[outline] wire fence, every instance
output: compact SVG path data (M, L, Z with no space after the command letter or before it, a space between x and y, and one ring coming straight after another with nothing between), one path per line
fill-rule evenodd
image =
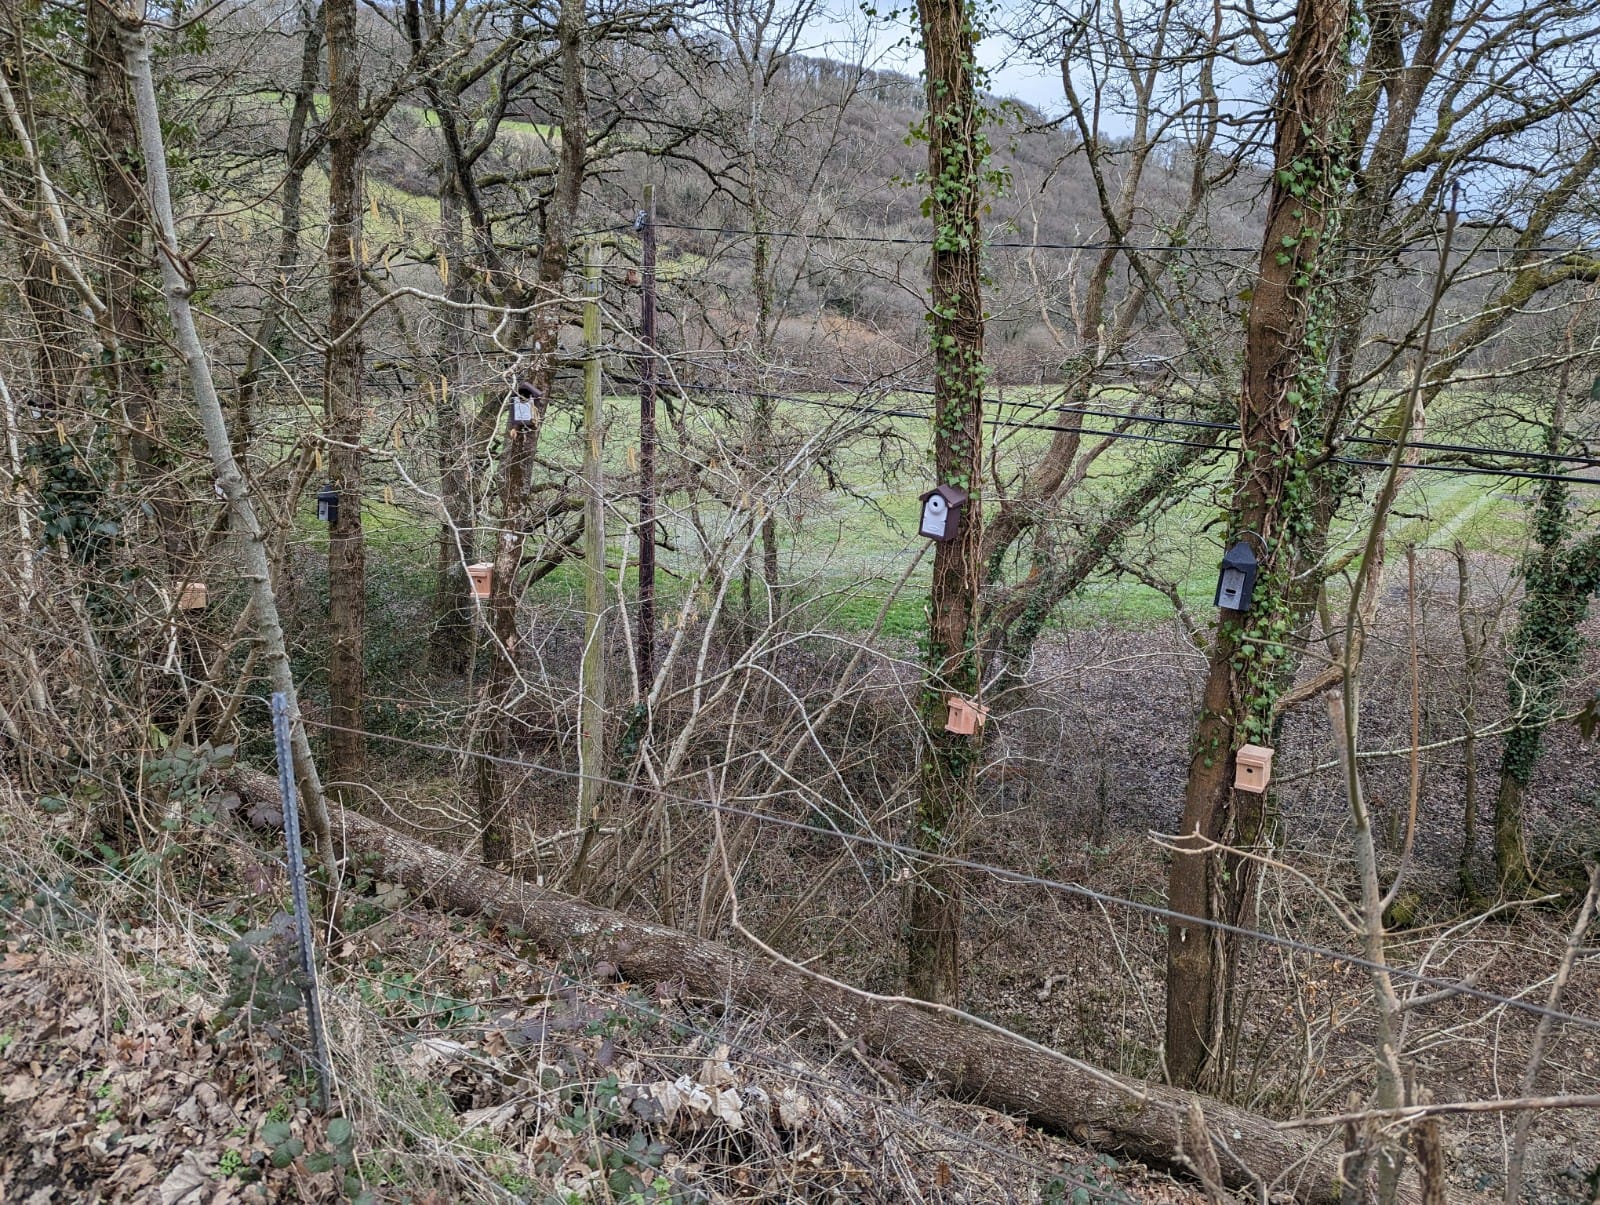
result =
M570 782L587 781L634 796L640 793L672 804L810 836L826 835L840 843L894 855L905 865L915 867L943 865L1013 884L1084 900L1167 923L1193 925L1303 955L1367 971L1387 970L1396 979L1440 993L1467 998L1525 1015L1547 1019L1600 1033L1600 1018L1555 1009L1484 989L1465 981L1376 962L1360 955L1257 928L1175 911L1166 906L978 860L920 850L876 834L844 831L833 818L840 811L809 803L810 818L801 820L667 789L658 785L596 774L520 757L505 756L446 742L427 741L372 729L342 726L301 713L301 721L309 728L357 734L382 743L449 757L463 763L481 761ZM187 681L194 689L212 689L212 684L192 677L176 666L164 672ZM271 698L263 694L249 698L270 715ZM53 751L31 745L37 753L54 756ZM135 662L133 655L109 653Z

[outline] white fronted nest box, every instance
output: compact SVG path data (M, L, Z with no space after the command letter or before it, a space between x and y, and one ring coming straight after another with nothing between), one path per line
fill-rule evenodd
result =
M989 714L989 708L975 701L951 694L947 699L947 713L946 730L957 734L972 735L985 724Z
M178 594L178 608L187 611L204 610L208 604L208 588L205 582L186 582L180 586Z
M532 427L534 422L534 406L540 395L540 391L529 383L525 381L518 383L511 397L508 424L513 431Z
M968 493L958 488L941 484L920 497L921 511L919 535L940 542L955 540L959 536L963 511L968 499Z
M1259 794L1264 793L1268 786L1274 752L1273 748L1249 744L1239 747L1235 757L1236 769L1234 785L1236 790Z
M478 599L487 599L491 597L492 589L493 567L492 562L471 564L467 568L473 596Z

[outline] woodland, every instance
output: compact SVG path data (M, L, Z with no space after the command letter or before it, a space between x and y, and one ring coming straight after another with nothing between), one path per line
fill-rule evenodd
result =
M0 885L0 1201L657 1202L1600 1202L1600 655L1600 6L1595 0L925 1L891 11L802 0L6 0L0 17ZM1021 70L1050 82L1048 102L1005 95Z

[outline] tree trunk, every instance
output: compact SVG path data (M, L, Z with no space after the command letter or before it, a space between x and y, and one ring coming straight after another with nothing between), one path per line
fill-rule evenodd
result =
M440 524L434 603L434 625L428 652L434 668L451 673L464 673L469 658L475 606L465 565L476 560L476 516L468 463L469 422L462 403L468 383L466 379L467 338L472 319L465 308L449 308L443 315L442 372L435 395L435 436L443 517ZM460 191L453 169L447 165L439 196L442 271L446 298L455 306L464 306L472 297L466 266Z
M264 293L261 315L236 384L237 406L232 435L239 453L249 444L252 425L251 407L258 387L264 361L275 359L274 345L280 331L283 299L299 263L303 213L304 176L313 159L306 152L305 130L314 112L323 37L323 15L320 8L302 4L303 21L300 71L289 120L284 150L285 173L281 190L275 279Z
M549 400L560 318L559 298L586 169L588 147L587 92L583 74L587 26L584 0L562 0L555 38L562 75L562 110L560 148L555 185L545 209L537 279L531 298L540 303L531 323L529 372L518 384L533 403L533 424L508 431L502 467L499 533L494 553L489 612L491 647L483 698L486 709L476 783L483 858L491 866L510 866L514 854L510 821L509 779L505 763L515 754L513 700L517 694L517 606L520 596L518 578L531 519L530 486L534 461Z
M155 391L149 367L153 345L144 307L140 302L141 282L149 262L146 227L137 190L137 135L115 18L106 4L89 3L86 15L86 66L90 111L108 152L94 157L105 207L101 236L102 298L106 308L100 320L104 350L102 370L114 410L120 409L127 425L129 449L141 484L148 491L169 571L182 577L189 567L190 553L169 467L161 462Z
M934 222L929 324L934 362L934 456L937 482L969 492L956 539L939 542L935 550L930 601L930 619L920 710L926 748L922 751L919 795L910 843L925 854L948 856L961 852L974 806L980 737L946 732L947 696L975 697L980 683L974 646L981 565L981 506L979 497L984 373L979 220L986 158L974 77L975 10L968 0L918 0L925 61L931 216ZM959 934L962 911L962 875L947 862L931 861L917 867L909 888L906 934L908 993L926 1000L953 1004L960 996Z
M1453 550L1458 580L1457 599L1457 616L1464 657L1461 679L1462 698L1461 715L1464 732L1463 747L1464 788L1462 846L1458 867L1458 877L1462 898L1475 906L1479 894L1472 865L1476 853L1478 810L1477 753L1477 691L1487 639L1486 632L1474 633L1470 619L1471 591L1468 560L1465 545L1456 539Z
M361 261L363 232L360 161L367 135L361 107L356 0L327 0L324 11L328 66L329 230L327 253L330 337L335 341L326 356L324 398L331 480L338 494L337 518L330 528L328 561L330 642L328 671L330 706L329 773L337 782L358 780L365 762L364 709L365 561L362 515L362 384L364 341L357 325L362 305Z
M774 298L771 238L765 229L766 215L761 195L755 148L759 120L753 115L751 126L751 150L747 171L752 192L750 210L751 224L755 232L752 253L752 289L756 304L755 339L757 370L763 379L754 399L755 460L758 471L758 496L765 496L774 486L772 475L779 459L772 444L775 403L765 389L765 375L771 366L774 325L773 320ZM782 612L779 588L779 555L775 512L769 502L760 505L760 541L762 572L771 615L775 620Z
M1524 565L1525 593L1511 647L1507 689L1512 725L1505 738L1494 816L1494 846L1497 878L1503 895L1516 897L1529 888L1532 877L1523 828L1523 793L1532 780L1544 733L1556 714L1563 688L1582 655L1584 640L1579 628L1588 614L1589 600L1600 586L1600 536L1590 535L1574 544L1567 544L1571 521L1567 506L1570 488L1564 482L1542 482L1534 523L1535 542Z
M228 501L231 529L239 541L241 577L249 583L252 614L272 687L287 697L294 765L307 828L315 835L330 895L338 889L336 854L318 769L306 735L278 611L264 533L233 451L222 407L189 302L191 285L178 265L185 263L179 249L151 62L148 30L136 25L125 31L127 66L132 85L151 210L161 251L157 258L177 346L185 362L198 415L216 476Z
M635 660L640 718L648 721L648 706L655 670L656 486L657 423L656 418L657 375L656 344L657 239L654 185L644 186L644 222L641 234L641 296L640 341L644 353L639 360L639 470L640 488L638 530L638 607Z
M1495 799L1493 821L1493 848L1497 881L1501 891L1507 898L1524 894L1531 884L1532 873L1523 833L1523 794L1526 783L1518 778L1521 766L1531 767L1537 756L1539 741L1538 729L1519 726L1509 733L1505 742L1500 779Z
M596 834L606 772L606 659L605 654L609 584L606 569L604 446L604 402L602 392L601 266L598 246L586 246L583 328L585 344L584 379L584 453L583 460L584 518L583 538L585 605L584 643L580 669L578 823L583 832L570 879L573 891L582 894L586 859ZM670 917L672 892L669 874L663 877L663 893Z
M1349 0L1299 0L1278 90L1274 174L1259 270L1247 317L1241 446L1228 521L1229 540L1254 535L1263 562L1251 609L1247 614L1226 613L1217 625L1187 779L1179 845L1169 873L1169 907L1204 920L1244 919L1253 881L1250 862L1235 858L1226 866L1203 849L1208 841L1252 845L1261 827L1263 796L1233 791L1234 752L1247 740L1270 741L1277 654L1292 621L1293 545L1311 521L1312 497L1296 426L1321 399L1323 363L1307 350L1309 321L1326 322L1320 310L1322 237L1339 194L1334 119L1344 90ZM1203 1083L1219 1044L1223 997L1233 950L1220 947L1216 933L1202 924L1173 924L1168 931L1166 1060L1173 1082L1191 1086Z

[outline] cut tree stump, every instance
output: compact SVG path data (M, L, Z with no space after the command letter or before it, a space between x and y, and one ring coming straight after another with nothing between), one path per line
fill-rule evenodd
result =
M589 965L608 963L631 981L648 984L681 981L693 995L772 1013L830 1043L840 1030L916 1079L925 1079L947 1094L1017 1116L1082 1144L1202 1178L1186 1151L1197 1144L1192 1106L1200 1104L1216 1159L1203 1170L1253 1197L1339 1205L1339 1150L1300 1131L1279 1131L1268 1118L1186 1091L1078 1069L1018 1042L914 1005L856 994L757 954L746 954L668 927L646 922L486 868L474 860L427 845L347 809L331 808L346 860L362 860L384 880L401 883L421 900L516 927L551 955ZM252 804L278 800L275 780L240 766L226 780ZM1406 1205L1421 1202L1413 1178L1408 1176L1399 1198Z

